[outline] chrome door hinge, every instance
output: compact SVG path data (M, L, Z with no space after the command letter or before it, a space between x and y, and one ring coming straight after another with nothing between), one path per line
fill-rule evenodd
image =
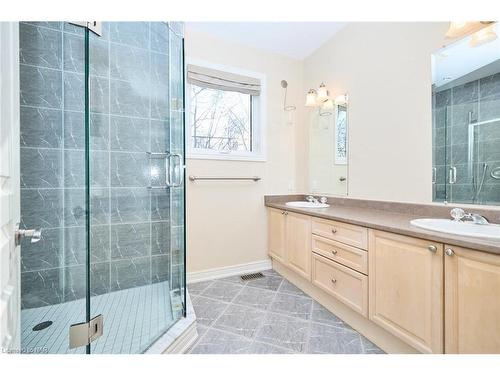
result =
M99 36L102 36L102 22L94 21L83 21L81 22L69 22L69 23L77 26L81 26L87 28L94 33Z
M95 317L88 322L85 322L71 325L69 333L69 348L71 349L79 347L88 345L89 344L98 338L103 335L103 315L101 314Z

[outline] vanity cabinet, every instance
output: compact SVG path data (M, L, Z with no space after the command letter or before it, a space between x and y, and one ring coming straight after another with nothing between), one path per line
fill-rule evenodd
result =
M443 353L443 245L438 243L376 230L369 230L369 319L409 344L424 353Z
M268 214L269 238L269 255L273 258L308 280L311 280L311 220L309 216L298 214L292 212L269 209Z
M283 263L285 262L285 240L286 242L285 233L285 220L286 216L284 215L285 211L274 209L268 209L268 252L271 257Z
M269 238L269 255L278 262L310 282L311 286L321 290L422 353L500 353L500 255L482 252L360 226L296 213L268 208Z
M445 328L445 353L476 353L480 354L495 353L500 353L500 256L452 246L445 246L445 318L444 322Z

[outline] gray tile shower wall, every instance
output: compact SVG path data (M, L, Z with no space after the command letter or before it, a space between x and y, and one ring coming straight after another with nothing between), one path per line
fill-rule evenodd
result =
M492 75L438 92L433 95L434 116L433 121L433 165L436 169L436 181L434 197L438 202L446 199L451 202L464 203L479 203L496 205L500 204L500 180L493 178L489 173L495 168L500 167L500 72ZM468 157L469 141L469 112L471 117L471 123L498 120L478 126L475 132L476 142L473 162L469 163ZM481 180L483 164L487 164L487 173L485 174L484 185L479 193L475 202L473 202L474 190L472 184L471 164L476 168L476 181ZM457 167L457 180L455 184L447 184L447 173L450 165Z
M170 279L170 190L148 191L147 185L159 186L164 167L161 160L149 159L147 152L166 152L170 142L169 117L169 50L167 25L161 23L118 22L103 24L103 37L90 36L90 72L91 226L91 294L95 295ZM43 239L37 244L22 243L22 308L30 308L64 302L83 297L85 292L85 195L84 54L84 33L82 28L63 22L21 22L20 26L21 130L21 225L26 228L42 228ZM182 261L174 257L175 264Z

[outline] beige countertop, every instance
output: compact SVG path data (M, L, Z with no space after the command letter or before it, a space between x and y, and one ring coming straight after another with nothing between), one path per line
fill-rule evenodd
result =
M462 236L421 229L410 224L410 221L414 219L433 216L412 215L398 212L353 206L335 205L333 202L329 208L317 209L298 208L286 206L284 202L267 202L265 206L320 218L335 220L370 228L391 232L414 237L439 242L448 245L454 245L491 253L500 254L500 240L488 239L483 239L475 237Z

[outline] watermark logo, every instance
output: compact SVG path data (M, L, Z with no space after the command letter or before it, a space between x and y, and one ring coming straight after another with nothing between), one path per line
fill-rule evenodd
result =
M20 349L16 349L0 347L0 353L5 354L48 354L49 352L48 347L40 346L38 347L24 347Z

